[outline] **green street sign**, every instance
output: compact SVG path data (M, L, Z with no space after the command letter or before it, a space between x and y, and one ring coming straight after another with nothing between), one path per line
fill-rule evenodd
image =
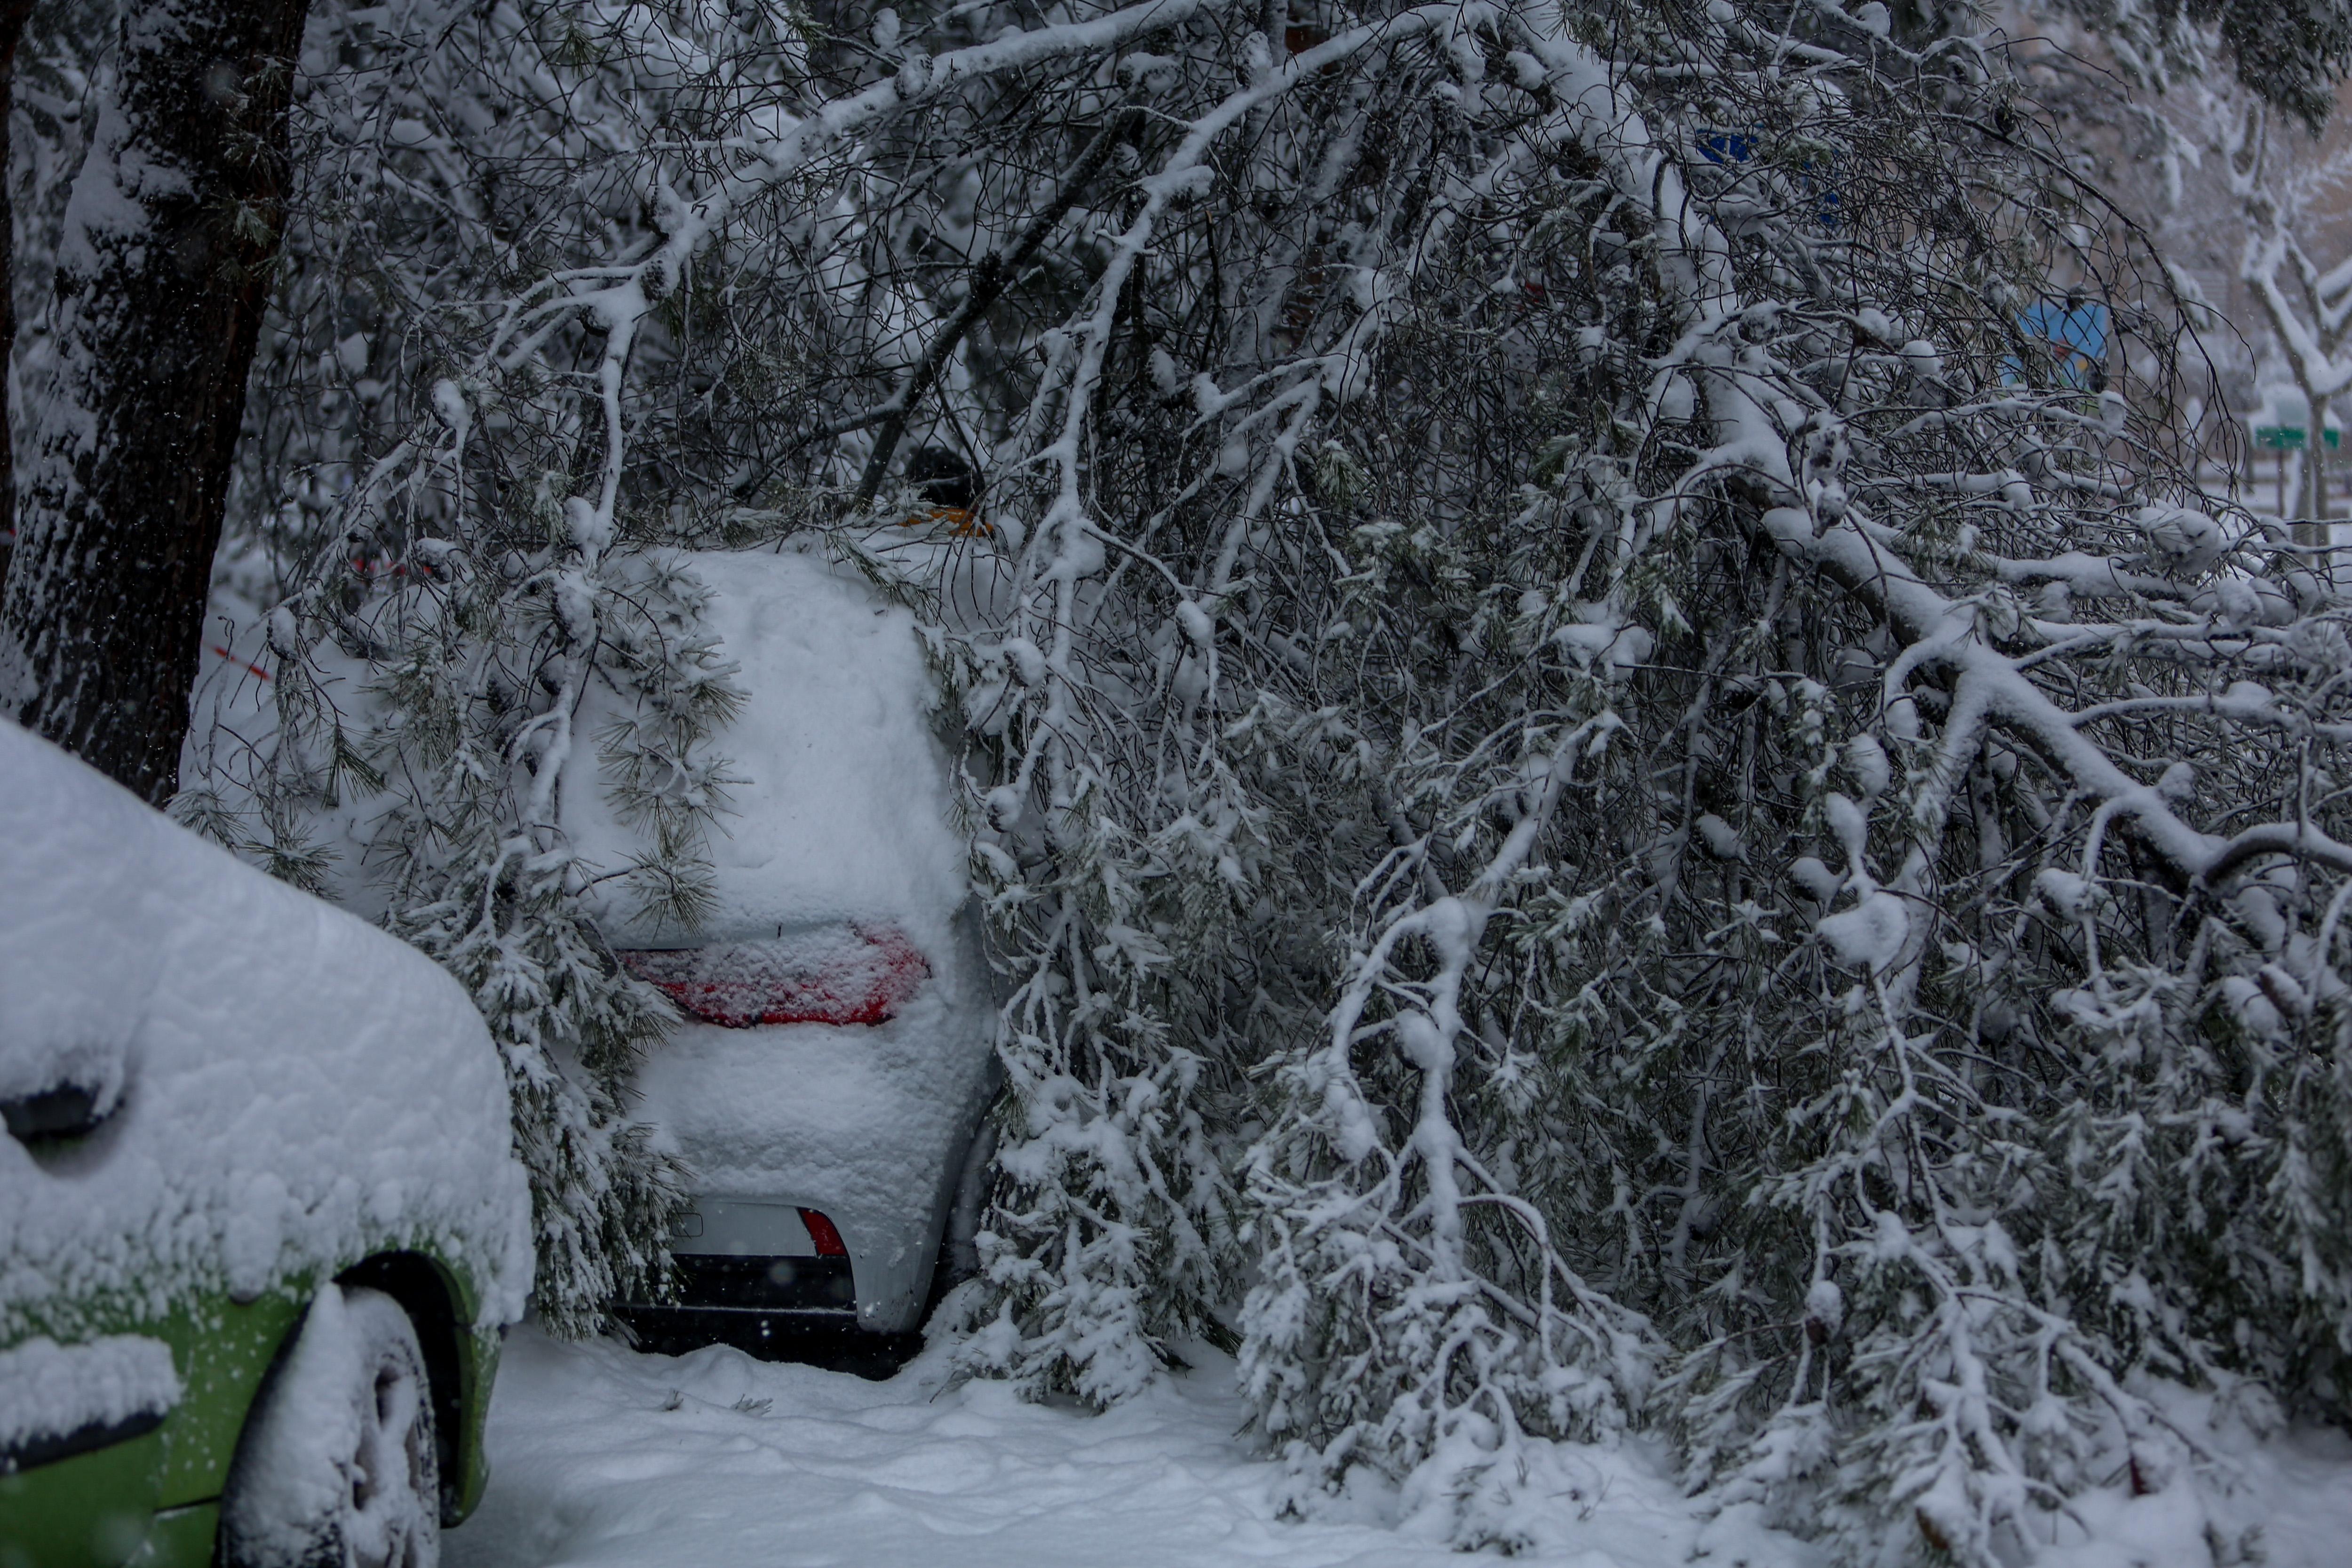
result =
M2301 426L2259 426L2254 428L2255 440L2261 448L2285 451L2304 449L2307 442L2307 429ZM2325 432L2325 441L2328 448L2335 449L2340 446L2342 431L2332 427Z

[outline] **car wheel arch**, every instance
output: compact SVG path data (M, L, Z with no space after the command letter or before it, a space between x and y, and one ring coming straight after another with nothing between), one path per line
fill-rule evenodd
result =
M455 1289L443 1266L427 1255L406 1250L376 1254L335 1277L337 1286L373 1289L391 1297L407 1313L424 1352L432 1399L441 1492L442 1521L446 1527L458 1522L466 1467L473 1457L465 1449L475 1430L464 1418L465 1363L462 1326Z

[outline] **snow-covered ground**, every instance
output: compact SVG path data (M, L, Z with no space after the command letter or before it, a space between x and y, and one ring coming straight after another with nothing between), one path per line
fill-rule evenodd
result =
M1299 1522L1278 1517L1278 1467L1248 1458L1228 1361L1202 1350L1202 1367L1104 1415L1022 1403L998 1384L948 1385L937 1352L927 1352L886 1384L801 1365L764 1363L721 1347L673 1358L632 1353L610 1343L564 1344L520 1330L509 1342L490 1417L493 1479L481 1511L444 1543L447 1568L848 1566L858 1568L1455 1568L1473 1560L1380 1521ZM1805 1547L1738 1519L1703 1524L1673 1486L1633 1451L1579 1450L1563 1474L1559 1509L1581 1543L1513 1561L1579 1568L1663 1568L1702 1559L1721 1568L1818 1568Z
M1204 1350L1200 1367L1104 1415L1024 1404L995 1384L947 1384L937 1352L928 1352L886 1384L712 1348L677 1358L636 1354L611 1343L562 1344L525 1329L510 1340L491 1415L493 1480L482 1510L445 1542L448 1568L1445 1568L1497 1559L1454 1554L1367 1500L1354 1519L1282 1519L1278 1467L1248 1457L1228 1362ZM2273 1568L2336 1568L2352 1560L2352 1439L2305 1430L2242 1451L2245 1487L2213 1509L2233 1534L2260 1523L2256 1555L2209 1543L2196 1496L2186 1486L2154 1498L2092 1497L2084 1515L2097 1535L2044 1553L2056 1568L2213 1568L2217 1561ZM1825 1568L1818 1552L1738 1513L1706 1521L1641 1448L1559 1450L1558 1522L1551 1542L1512 1562L1552 1568Z

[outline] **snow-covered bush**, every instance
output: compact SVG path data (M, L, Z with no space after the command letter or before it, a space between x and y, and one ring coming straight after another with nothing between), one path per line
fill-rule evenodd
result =
M1700 1483L1836 1536L1843 1556L2017 1562L2063 1527L2065 1499L2122 1473L2148 1489L2208 1458L2137 1381L2184 1378L2335 1406L2347 1310L2339 763L2351 654L2334 590L2297 545L2204 507L2170 455L2188 364L2162 273L2070 178L1998 49L1966 16L1653 0L1593 13L1489 1L1285 8L1150 0L1125 6L878 12L853 35L762 13L497 9L387 50L383 88L320 68L306 110L369 195L341 217L320 175L273 372L286 379L246 488L254 563L300 559L278 653L364 662L383 715L347 746L314 720L281 772L316 801L381 776L394 921L463 963L525 1065L581 1051L608 1096L652 1012L595 953L546 790L583 682L636 692L646 723L608 740L616 786L647 791L645 889L691 918L696 847L723 787L724 653L696 636L693 586L649 571L641 545L818 530L921 613L962 717L977 868L1003 982L1007 1100L970 1365L1105 1403L1138 1387L1182 1332L1237 1333L1260 1432L1295 1462L1300 1504L1368 1469L1467 1543L1540 1537L1528 1440L1664 1426ZM595 1101L599 1144L541 1142L541 1194L625 1263L660 1184ZM894 457L919 443L971 453L987 493L958 521L893 489ZM587 1261L551 1271L580 1312L607 1276ZM299 859L269 794L247 836ZM2065 334L2097 305L2097 354Z

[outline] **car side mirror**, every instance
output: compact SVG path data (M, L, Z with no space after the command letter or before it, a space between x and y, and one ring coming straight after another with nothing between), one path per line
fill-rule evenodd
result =
M79 1138L92 1131L108 1120L120 1106L121 1095L103 1097L98 1088L70 1082L0 1100L0 1115L9 1134L21 1142Z

